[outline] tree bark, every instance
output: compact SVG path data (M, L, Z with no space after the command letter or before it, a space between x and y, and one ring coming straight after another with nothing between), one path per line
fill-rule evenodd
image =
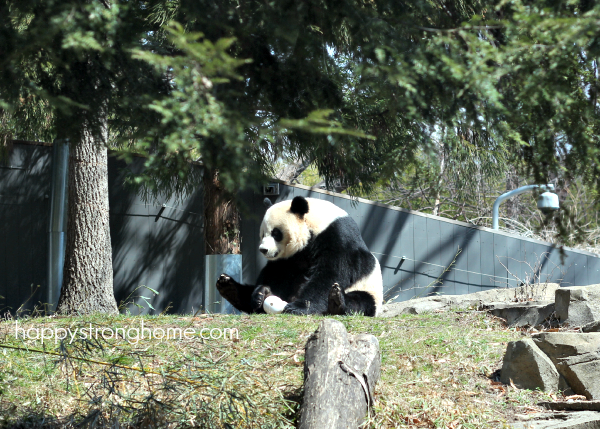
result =
M519 215L520 209L520 204L518 198L512 198L505 201L504 208L506 213L506 217L510 219L517 219ZM515 167L512 165L507 175L506 184L506 192L519 188L519 177Z
M116 314L118 310L113 289L112 251L109 224L108 177L107 162L107 124L104 116L101 125L101 135L94 135L90 126L84 125L79 140L70 146L68 182L68 212L67 237L63 284L56 312L63 314L86 314L97 312Z
M298 177L307 169L310 164L307 160L300 159L295 161L290 161L289 164L284 164L275 175L276 178L283 181L291 183L298 181Z
M206 255L215 254L241 254L240 216L234 198L223 189L219 181L218 170L206 170L203 176L204 210L205 252Z
M375 385L380 376L380 354L378 341L373 335L363 334L355 336L348 335L342 323L331 319L325 319L308 341L306 347L304 372L305 390L303 402L300 413L299 429L317 429L358 428L365 418L369 409L372 405Z
M435 200L432 213L435 216L439 216L440 209L441 203L442 187L444 184L444 177L446 165L446 153L443 141L441 140L444 138L445 132L442 135L442 136L438 142L438 154L440 166L440 169L438 181L436 188L436 193Z

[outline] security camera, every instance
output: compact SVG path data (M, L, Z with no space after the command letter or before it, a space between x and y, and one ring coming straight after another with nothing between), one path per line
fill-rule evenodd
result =
M544 192L538 197L537 206L539 210L543 213L547 215L552 213L555 211L559 210L559 200L558 195L551 192Z

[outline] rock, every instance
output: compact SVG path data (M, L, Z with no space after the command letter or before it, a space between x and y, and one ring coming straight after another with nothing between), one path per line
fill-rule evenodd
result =
M394 317L403 314L420 314L425 312L448 308L453 308L462 309L472 307L478 308L483 303L509 303L527 296L534 297L548 303L553 301L558 284L549 283L525 286L514 288L496 288L485 291L462 295L441 295L413 299L408 301L388 303L384 305L380 314L381 317Z
M583 411L587 410L600 412L600 401L563 401L559 402L542 402L537 404L550 410L559 411Z
M600 385L597 381L600 374L600 333L577 333L557 332L555 333L543 333L534 336L533 341L551 360L560 374L576 394L585 395L587 399L600 399Z
M517 429L600 429L600 412L588 411L582 411L578 412L566 412L537 415L532 415L533 418L526 421L512 424L511 427Z
M569 385L576 394L584 395L589 400L596 400L600 399L600 384L597 383L600 376L600 352L593 352L576 356L559 359L561 361L555 365L560 374L565 378Z
M537 326L543 324L554 312L554 302L544 301L531 301L519 303L495 303L484 305L480 309L486 309L490 313L507 321L508 326L515 327Z
M597 321L589 323L588 324L582 327L582 331L585 332L600 332L600 321Z
M445 303L433 301L428 301L423 302L417 303L407 307L403 310L401 314L411 314L415 315L430 312L447 307Z
M543 283L541 284L536 284L514 288L497 288L471 294L467 295L459 295L456 297L468 297L472 300L478 300L482 302L502 302L506 303L516 301L526 301L530 299L545 301L554 301L555 291L561 287L557 284L553 283Z
M530 338L524 340L509 342L506 351L503 362L500 379L504 384L509 384L511 380L516 386L520 388L533 390L537 388L544 390L557 390L559 383L559 374L552 362Z
M580 355L600 350L600 334L596 333L553 332L547 332L534 335L532 338L535 343L555 364L559 362L558 359L567 357Z
M437 309L449 308L453 302L453 296L445 297L437 297L429 297L394 303L384 305L380 314L378 315L381 317L393 317L404 314L420 314L433 311Z
M561 322L571 327L583 326L600 320L600 285L593 285L589 286L581 286L562 288L557 289L555 293L555 303L557 316Z

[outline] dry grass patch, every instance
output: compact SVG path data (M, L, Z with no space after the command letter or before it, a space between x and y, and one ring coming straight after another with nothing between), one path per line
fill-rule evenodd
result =
M304 347L307 337L317 329L322 317L203 315L199 317L165 316L109 317L97 315L92 317L23 319L18 322L22 329L61 328L127 328L144 326L149 329L194 329L195 334L179 340L141 340L136 343L119 338L66 339L60 342L15 338L15 321L0 322L0 427L192 427L215 428L243 427L294 428L301 398ZM416 427L501 427L516 416L536 410L535 403L551 394L521 390L495 382L494 371L500 368L507 341L521 338L523 333L503 328L496 320L478 312L444 312L432 314L385 319L358 317L337 317L351 334L370 333L378 337L382 352L382 377L377 386L375 407L365 427L375 428ZM205 335L212 329L237 329L237 338L201 338L202 328Z

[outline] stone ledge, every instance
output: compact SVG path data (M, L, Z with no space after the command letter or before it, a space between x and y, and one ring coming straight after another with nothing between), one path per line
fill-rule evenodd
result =
M513 423L509 426L515 429L600 429L600 412L590 411L579 411L576 412L543 413L531 416L531 418L524 422Z

